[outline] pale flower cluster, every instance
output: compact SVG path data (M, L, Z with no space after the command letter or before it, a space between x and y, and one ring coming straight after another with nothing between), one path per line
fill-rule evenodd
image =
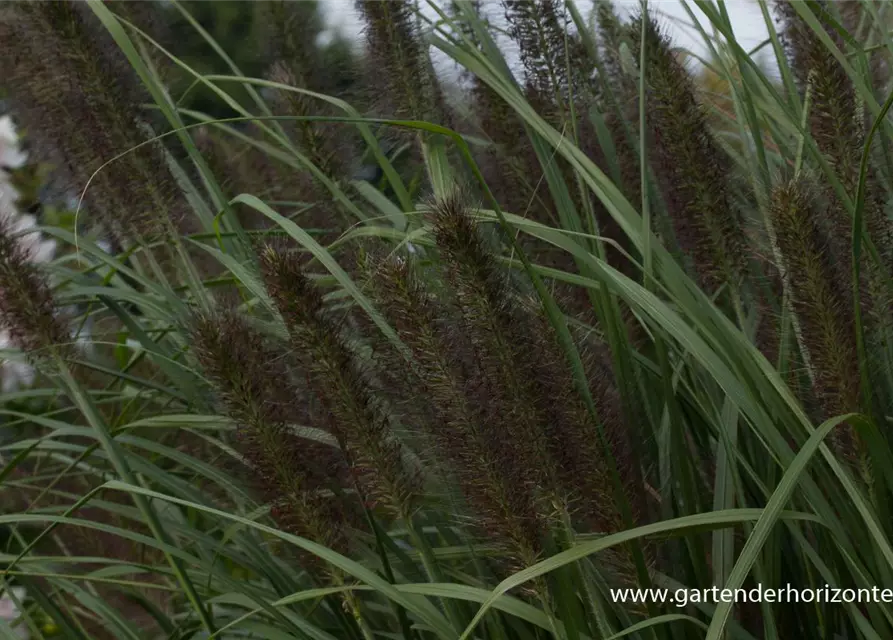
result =
M52 259L56 247L54 241L43 238L37 230L37 220L33 215L20 213L17 206L19 195L11 181L10 171L20 167L28 160L26 154L20 150L19 143L14 124L9 116L0 116L0 222L16 235L29 254L31 260L37 263L46 262ZM22 385L28 385L33 381L34 373L32 368L24 362L5 359L0 353L0 390L7 394ZM15 598L11 598L7 591L0 593L0 617L9 625L16 623L20 615L18 603L24 596L24 589L14 587ZM19 638L29 638L27 627L17 623L13 633ZM0 329L0 350L9 348L9 333Z
M27 161L27 155L21 151L14 124L8 115L0 116L0 221L9 231L17 236L33 262L38 263L47 262L53 258L56 246L53 240L44 238L37 229L37 220L33 215L21 213L17 207L19 195L11 181L10 171L20 167ZM24 362L7 359L0 355L0 391L7 393L32 382L34 373L32 368ZM9 333L0 329L0 350L9 348Z

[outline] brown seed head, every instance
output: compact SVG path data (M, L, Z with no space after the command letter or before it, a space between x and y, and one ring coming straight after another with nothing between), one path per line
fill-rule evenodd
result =
M305 373L308 385L330 415L329 428L342 444L358 482L367 497L401 516L408 514L418 489L419 475L406 462L402 445L394 436L390 427L387 408L374 393L366 372L349 346L343 333L326 310L320 291L304 273L298 256L292 252L279 252L268 246L261 254L262 270L268 287L289 332L292 350Z
M58 315L51 290L37 266L31 262L28 250L17 235L11 218L0 218L0 327L8 332L13 344L32 357L38 358L43 350L53 349L65 353L70 342L69 332Z

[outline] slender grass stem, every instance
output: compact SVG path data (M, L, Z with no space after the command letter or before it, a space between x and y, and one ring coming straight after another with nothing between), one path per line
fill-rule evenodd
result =
M118 444L113 439L102 417L95 408L91 399L82 389L65 362L57 355L55 364L62 383L71 399L94 430L116 472L123 481L133 485L140 484L124 458ZM185 594L206 630L210 633L214 632L215 626L210 616L180 560L165 552L166 557L178 580ZM144 496L134 495L133 500L145 519L153 535L161 542L173 546L173 542L166 532L153 507Z

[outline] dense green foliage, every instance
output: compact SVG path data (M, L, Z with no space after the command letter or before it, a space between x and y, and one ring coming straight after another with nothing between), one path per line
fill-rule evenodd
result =
M779 77L762 69L738 42L723 2L697 1L711 28L699 29L709 53L706 74L726 94L712 95L647 8L623 22L608 2L597 2L590 20L569 0L505 0L500 4L358 0L366 48L356 57L343 42L319 47L320 7L305 3L138 3L54 0L0 6L0 79L34 156L52 165L77 199L75 222L40 227L59 249L55 260L37 265L7 201L0 220L0 319L11 357L36 369L35 383L0 396L2 471L3 581L25 588L20 624L36 638L311 638L315 639L596 638L888 638L893 636L893 605L881 600L845 603L619 600L617 589L885 588L893 575L893 224L887 203L892 189L888 6L865 1L761 4ZM450 83L434 71L432 47L462 70ZM0 619L0 638L15 633Z

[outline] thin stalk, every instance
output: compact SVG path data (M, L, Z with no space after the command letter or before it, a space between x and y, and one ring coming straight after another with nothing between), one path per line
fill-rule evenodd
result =
M544 612L548 619L551 633L556 640L565 640L566 636L560 629L557 619L550 603L549 592L546 581L541 577L534 581L534 588Z
M344 600L360 630L365 640L376 640L374 632L366 621L360 609L358 601L351 592L347 592L344 596Z
M425 572L431 582L438 583L447 582L437 563L430 546L424 538L418 531L410 514L406 514L401 518L403 522L412 545L418 549ZM440 599L442 605L453 626L459 633L465 627L455 602L449 599Z
M388 556L384 542L388 535L383 531L379 524L372 516L368 509L364 509L365 516L374 535L376 542L376 548L382 563L385 578L392 584L396 584L396 580ZM397 617L405 640L415 640L416 635L412 629L404 608L397 603L392 602L392 607Z
M651 215L649 203L648 169L646 152L647 140L646 118L647 90L646 82L647 48L646 32L648 23L647 0L642 0L641 9L642 13L640 43L639 86L639 116L640 174L642 197L642 230L643 246L642 250L643 264L643 286L648 288L650 283L652 270L651 233Z
M800 121L801 129L804 133L799 138L796 159L794 169L794 173L795 177L800 174L802 166L805 147L805 142L808 129L808 120L811 103L812 85L811 83L806 87L801 123Z
M56 354L54 363L68 395L94 430L116 472L124 482L136 486L142 485L131 470L120 450L117 443L112 437L104 421L90 399L76 380L62 357ZM216 630L208 611L204 608L197 592L180 561L165 550L165 556L183 590L199 617L202 624L210 634ZM135 494L131 497L142 514L153 535L167 546L175 546L165 531L158 516L145 496Z
M589 631L604 637L611 637L615 632L611 628L601 609L597 593L581 565L575 563L570 568L578 584L582 585L584 610L591 619ZM564 511L557 527L556 536L560 552L574 547L576 543L576 533L573 527L568 512Z

